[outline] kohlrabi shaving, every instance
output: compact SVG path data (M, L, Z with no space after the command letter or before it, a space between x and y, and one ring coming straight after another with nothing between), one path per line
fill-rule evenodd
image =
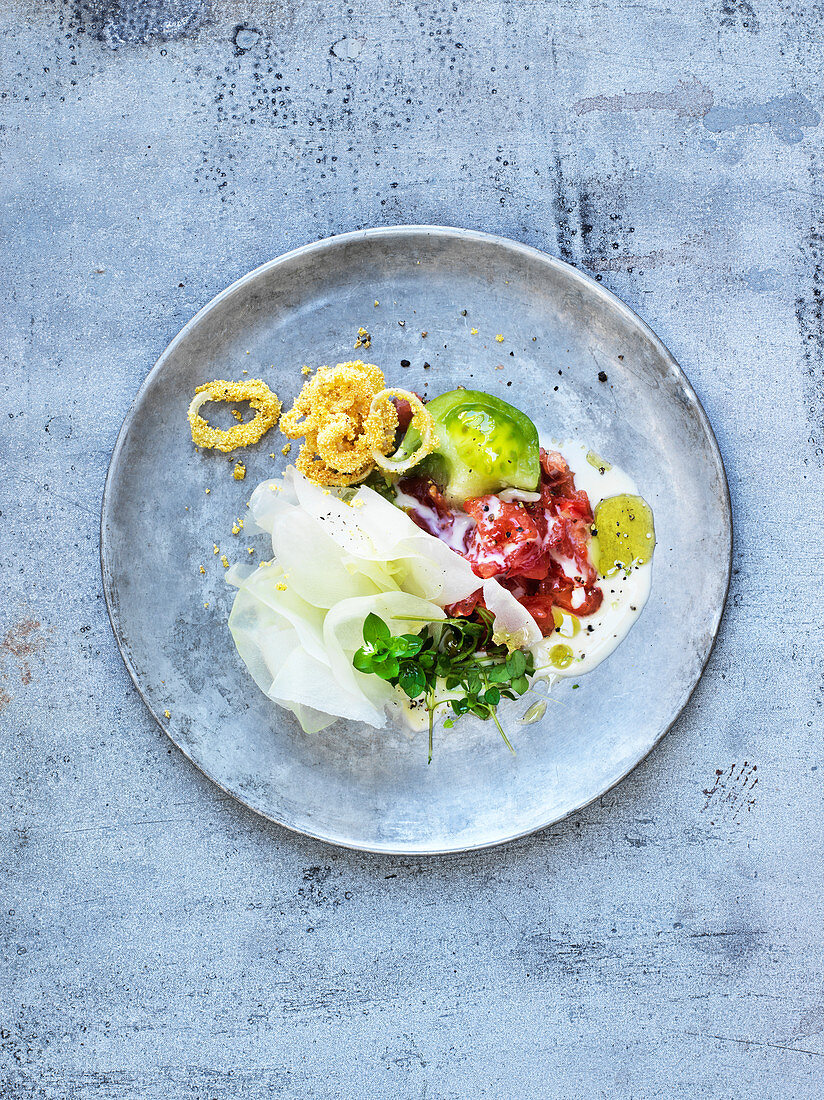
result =
M444 618L443 608L482 589L486 606L495 616L495 635L522 648L539 640L541 635L531 615L496 580L479 580L468 562L435 537L419 529L405 513L365 486L344 495L317 486L289 467L282 478L260 484L250 500L250 513L257 525L272 536L273 558L243 577L237 569L229 577L239 587L228 623L239 653L261 690L273 701L293 712L306 732L316 732L340 717L379 727L386 725L386 707L397 700L397 689L377 677L363 674L353 667L353 656L362 644L364 619L371 613L390 623L397 633L419 634L427 620Z

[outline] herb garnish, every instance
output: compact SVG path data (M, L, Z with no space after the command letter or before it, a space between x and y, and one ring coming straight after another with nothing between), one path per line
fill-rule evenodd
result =
M529 677L534 671L533 654L527 650L508 651L507 646L493 643L494 616L484 608L478 608L477 619L456 618L434 619L397 616L405 622L418 621L430 624L430 630L419 634L392 635L390 627L378 616L371 612L365 619L363 629L364 644L353 656L353 665L359 672L376 675L393 685L400 686L410 700L424 697L429 717L429 763L432 758L434 711L440 706L448 705L456 717L471 713L483 720L492 719L510 751L514 750L498 719L496 709L502 698L516 699L529 689ZM435 701L439 678L449 692L458 692L452 699ZM445 724L454 725L450 717Z

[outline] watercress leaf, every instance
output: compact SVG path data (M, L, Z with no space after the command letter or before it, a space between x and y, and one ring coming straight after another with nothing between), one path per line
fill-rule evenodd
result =
M365 617L363 628L363 638L365 642L373 646L387 642L391 637L391 633L387 624L378 616L371 612Z
M394 657L391 657L384 662L377 665L374 669L375 673L382 679L389 681L393 680L398 676L400 668L399 663Z
M506 664L501 664L490 667L487 671L487 678L490 683L502 683L506 681L510 678Z
M424 641L421 637L414 635L402 635L399 640L404 642L405 646L405 653L410 656L419 654L423 647Z
M470 706L471 712L481 719L486 720L490 719L491 713L489 707L480 702L476 702Z
M455 714L460 715L466 714L469 709L469 704L467 699L454 699L450 701L450 705Z
M443 724L445 728L453 728L455 723L452 718L446 718Z
M493 706L497 706L501 698L501 692L496 688L493 687L486 690L482 697L483 702Z
M399 683L402 688L410 699L415 699L425 691L426 683L423 672L418 668L406 668L401 670L399 677Z
M354 653L353 662L354 667L359 671L365 673L370 673L373 669L373 654L362 648Z
M522 676L526 669L526 658L524 652L520 650L516 650L507 658L507 668L512 679L516 679Z
M524 694L529 689L529 682L526 676L522 676L512 681L511 687L519 696Z

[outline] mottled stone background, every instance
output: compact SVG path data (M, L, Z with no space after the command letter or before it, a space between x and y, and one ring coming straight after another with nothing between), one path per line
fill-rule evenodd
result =
M4 254L0 436L0 692L3 753L0 1038L3 1098L527 1098L824 1097L824 962L822 958L822 469L824 465L822 42L824 11L819 0L717 0L680 6L658 0L478 2L159 0L5 1L0 12L0 192ZM737 525L733 585L720 639L701 686L669 737L616 791L561 825L504 849L449 859L382 859L333 850L259 821L203 779L155 728L123 669L105 614L98 571L98 513L108 458L124 413L155 358L187 319L225 285L258 264L302 242L359 227L424 221L490 230L539 246L590 271L647 318L682 363L710 414L727 464Z

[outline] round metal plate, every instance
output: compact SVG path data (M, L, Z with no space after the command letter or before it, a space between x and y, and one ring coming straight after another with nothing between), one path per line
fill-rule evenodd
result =
M498 844L553 823L608 791L644 757L673 723L702 674L718 628L730 576L731 524L728 490L718 447L697 397L668 350L628 307L588 277L555 258L503 238L451 228L410 226L350 233L298 249L252 272L216 297L179 333L146 379L124 423L113 453L103 501L101 547L104 586L113 629L129 672L154 716L178 747L219 786L262 815L299 832L352 848L397 853L440 853ZM520 726L516 718L526 704L507 716L518 753L513 758L489 723L463 721L437 737L435 759L427 766L426 737L339 722L311 738L257 689L236 654L226 623L233 595L214 545L231 560L253 560L267 546L265 536L229 533L256 483L282 468L281 437L276 431L245 453L246 481L232 478L234 458L193 448L185 413L195 386L215 378L263 377L288 406L302 384L301 368L360 356L381 366L389 383L432 395L462 385L500 394L530 414L542 432L559 439L578 437L629 472L653 507L658 541L650 602L627 638L604 664L578 682L561 683L541 723ZM369 352L353 348L359 326L372 334Z

